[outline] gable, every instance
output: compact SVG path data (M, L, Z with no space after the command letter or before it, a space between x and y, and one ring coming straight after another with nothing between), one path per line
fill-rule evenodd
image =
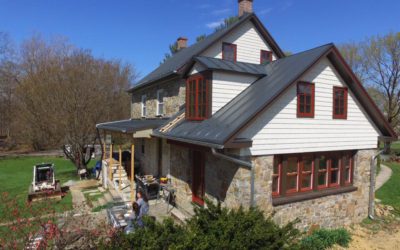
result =
M222 60L222 43L225 42L235 44L237 45L237 61L256 64L260 64L260 50L272 51L271 47L266 41L252 22L248 21L239 27L234 31L222 38L216 42L201 54L201 56L217 58ZM272 60L275 60L279 57L273 52Z
M296 83L291 86L245 130L238 137L251 138L253 141L253 147L249 150L252 155L261 155L295 153L311 152L376 148L377 144L378 136L382 135L362 106L349 88L348 101L348 108L347 119L332 119L333 99L333 87L348 87L345 82L332 65L327 58L323 58L308 71L305 75L300 78L300 81L311 82L315 84L315 105L314 118L297 118L297 95Z

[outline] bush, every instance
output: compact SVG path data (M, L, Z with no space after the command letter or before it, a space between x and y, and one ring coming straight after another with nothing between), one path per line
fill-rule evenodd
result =
M351 236L347 230L342 228L343 229L335 229L331 230L327 229L322 229L316 230L310 235L302 239L300 243L300 248L306 250L317 250L326 249L332 247L335 243L343 247L347 247L351 240Z
M220 206L220 204L215 205L207 201L207 208L195 208L195 215L182 226L174 224L172 220L166 220L161 223L148 219L145 221L146 227L138 229L129 235L119 233L113 237L110 243L101 247L107 249L120 249L124 248L135 249L294 249L298 248L298 242L300 234L298 230L294 228L295 221L282 227L275 224L270 217L265 218L259 210L255 209L245 210L241 208L237 210L229 210Z

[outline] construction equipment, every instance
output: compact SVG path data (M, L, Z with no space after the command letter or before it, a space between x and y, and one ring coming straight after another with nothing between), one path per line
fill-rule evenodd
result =
M45 198L51 198L62 199L62 193L60 184L59 180L55 180L55 167L53 163L41 163L43 164L38 164L33 167L33 180L30 186L29 185L28 201L33 201Z

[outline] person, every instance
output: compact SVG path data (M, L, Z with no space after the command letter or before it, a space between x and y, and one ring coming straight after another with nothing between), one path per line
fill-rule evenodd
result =
M135 223L138 224L139 206L136 202L133 202L132 205L132 210L133 210L131 214L130 215L126 217L127 223L127 225L124 230L125 234L128 234L134 231Z
M142 227L143 226L143 222L142 220L143 216L147 215L149 210L149 208L148 199L146 195L142 190L138 190L137 195L137 199L136 203L138 204L139 208L139 212L137 221L138 225Z

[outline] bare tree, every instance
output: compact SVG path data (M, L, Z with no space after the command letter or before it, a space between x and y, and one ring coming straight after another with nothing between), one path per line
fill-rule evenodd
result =
M14 91L17 83L17 77L18 73L17 66L15 62L16 58L14 46L8 34L0 32L0 136L9 136L12 119L12 107Z
M18 124L21 137L32 144L35 149L42 149L50 147L63 147L68 158L76 165L77 169L85 169L91 157L87 152L89 146L94 143L96 137L95 124L101 122L116 119L121 119L129 117L129 106L130 100L129 95L125 92L135 77L135 71L131 65L125 65L118 61L112 61L96 58L89 51L76 48L63 39L47 42L38 35L24 42L21 51L21 62L22 76L16 92L18 113Z
M342 53L352 68L358 76L368 88L370 93L378 103L377 104L382 110L387 120L397 132L399 131L400 97L400 32L396 33L390 33L384 36L373 36L358 44L352 43L341 46Z

